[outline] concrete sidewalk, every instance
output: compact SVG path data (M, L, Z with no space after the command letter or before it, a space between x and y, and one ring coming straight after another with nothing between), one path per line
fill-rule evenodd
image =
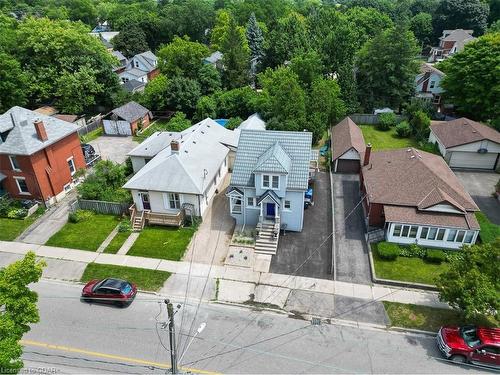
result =
M213 290L217 279L219 279L217 291L219 300L231 302L245 302L251 300L255 302L272 304L284 308L289 300L290 292L297 290L319 294L330 299L334 296L339 296L368 301L386 301L416 304L447 309L448 305L439 301L437 293L376 285L367 285L304 277L258 272L245 268L202 264L198 263L181 262L125 255L99 253L72 249L52 247L16 242L0 241L0 252L15 254L24 254L31 250L41 257L66 261L80 262L80 264L95 263L135 267L147 269L167 271L178 275L175 281L178 287L166 285L165 288L174 296L184 296L186 292L186 285L179 279L184 279L180 275L190 275L195 278L209 279L209 290ZM193 298L202 291L194 286L199 282L193 282ZM51 275L55 273L56 268L52 267Z

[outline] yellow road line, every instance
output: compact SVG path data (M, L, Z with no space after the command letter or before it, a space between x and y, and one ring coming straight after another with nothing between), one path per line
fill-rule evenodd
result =
M163 368L171 368L170 364L165 363L161 363L139 359L116 355L85 350L77 348L65 346L46 343L30 340L20 340L20 344L26 346L31 346L42 347L48 349L70 352L82 354L97 357L122 361L140 364L148 366L153 366ZM201 374L218 375L218 373L210 371L200 369L181 367L180 369L184 371L189 372Z

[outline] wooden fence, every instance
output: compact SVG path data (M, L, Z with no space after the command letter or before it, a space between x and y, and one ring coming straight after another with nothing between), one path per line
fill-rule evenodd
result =
M71 203L70 207L73 212L78 209L95 211L95 212L103 214L107 214L120 215L129 213L128 209L130 205L129 203L123 203L100 201L92 200L88 200L78 199Z
M97 128L101 127L102 123L102 116L97 116L88 122L87 122L85 126L83 126L78 129L78 135L81 136L85 135L92 131L96 130Z
M348 116L357 124L360 125L362 124L375 125L379 123L379 120L378 115L372 114L352 114ZM396 115L396 118L398 122L404 119L404 117L400 115Z

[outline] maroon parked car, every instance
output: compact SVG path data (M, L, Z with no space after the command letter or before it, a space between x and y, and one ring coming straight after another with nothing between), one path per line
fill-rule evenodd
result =
M102 280L91 280L85 285L82 291L82 299L87 302L94 302L113 303L123 307L131 304L136 295L137 289L135 285L124 280L110 278Z
M469 363L496 368L500 368L500 328L482 328L468 325L463 327L445 326L440 329L437 336L437 343L440 350L445 357L459 363Z

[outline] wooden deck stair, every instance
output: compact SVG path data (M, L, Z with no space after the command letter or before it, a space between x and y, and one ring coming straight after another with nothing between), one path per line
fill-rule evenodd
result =
M255 253L271 255L275 255L277 251L278 244L279 238L279 223L269 222L263 221L259 226L259 230L255 245Z

